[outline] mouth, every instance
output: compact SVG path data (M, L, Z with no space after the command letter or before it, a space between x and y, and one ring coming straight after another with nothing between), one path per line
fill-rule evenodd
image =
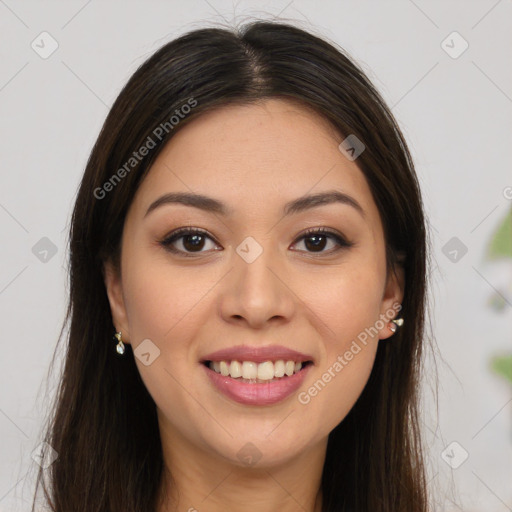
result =
M244 405L259 406L266 406L279 403L291 397L302 385L311 369L315 365L313 357L282 346L251 347L243 345L227 348L207 355L200 361L212 389L230 400Z
M206 355L199 361L213 390L220 393L231 400L245 405L260 406L266 406L283 401L295 393L305 380L310 370L315 364L313 357L280 345L255 346L237 345L211 353Z
M304 370L313 364L313 360L299 361L291 359L279 359L275 360L268 360L261 362L252 361L222 360L218 361L206 360L202 362L205 367L223 377L228 377L233 380L246 384L266 384L288 379Z

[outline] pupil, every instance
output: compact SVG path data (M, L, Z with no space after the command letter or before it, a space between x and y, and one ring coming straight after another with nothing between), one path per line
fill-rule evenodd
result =
M193 234L195 235L188 235L184 237L184 241L183 243L185 247L187 250L192 249L200 249L202 248L204 244L204 240L200 240L203 238L202 235ZM187 243L191 241L192 240L194 240L190 243Z
M311 247L317 249L323 249L325 246L325 238L327 238L323 235L312 235L307 238L305 243L307 248L310 249ZM317 240L310 246L312 247L309 246L308 241L312 241L310 240ZM320 240L318 239L323 239L323 243L318 241Z

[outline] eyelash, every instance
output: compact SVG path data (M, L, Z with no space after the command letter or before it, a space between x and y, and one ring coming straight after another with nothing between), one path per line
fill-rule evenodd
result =
M205 230L198 228L190 228L180 228L171 233L159 242L167 251L186 257L194 257L204 251L199 251L196 253L179 250L172 246L175 241L188 235L204 235L206 236L216 243L214 239ZM309 254L331 254L345 248L350 248L355 244L346 240L342 236L335 232L324 228L310 228L297 238L294 244L301 240L314 235L318 236L321 235L334 239L339 246L338 248L327 252L321 251L317 253L309 251L297 251L300 252L306 252Z

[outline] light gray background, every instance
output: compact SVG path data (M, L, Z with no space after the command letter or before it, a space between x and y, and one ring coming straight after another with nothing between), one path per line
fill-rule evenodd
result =
M0 0L0 105L1 143L0 206L1 251L0 284L1 332L0 385L0 511L27 511L32 489L29 471L32 452L40 441L40 427L44 414L47 370L64 315L66 300L67 227L76 189L90 151L110 106L129 76L156 49L182 32L220 22L242 22L255 16L287 18L338 43L360 62L392 108L410 145L417 168L432 229L433 254L432 325L439 349L438 364L440 387L438 412L433 404L430 376L425 385L425 424L431 487L436 494L437 510L501 512L512 511L512 387L489 371L490 357L512 349L512 264L485 262L485 246L512 202L511 142L512 124L512 1L328 1L290 0L267 2L216 0L129 2ZM44 60L30 46L43 30L49 32L60 47ZM453 263L441 249L454 236L468 247L468 252ZM57 246L57 253L44 262L31 249L44 236ZM456 469L451 469L440 455L453 440L457 442L450 461L467 451L470 457ZM457 51L462 43L452 38L441 44L455 30L470 44L458 58L448 56L446 45ZM501 313L488 307L494 288L500 289L508 302Z

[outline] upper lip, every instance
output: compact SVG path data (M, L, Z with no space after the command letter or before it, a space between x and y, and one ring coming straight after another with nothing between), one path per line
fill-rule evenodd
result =
M288 348L280 345L275 345L259 347L255 347L244 345L240 345L216 351L205 356L201 360L201 362L212 361L249 361L259 363L267 361L287 360L292 360L295 362L301 362L312 361L312 356Z

